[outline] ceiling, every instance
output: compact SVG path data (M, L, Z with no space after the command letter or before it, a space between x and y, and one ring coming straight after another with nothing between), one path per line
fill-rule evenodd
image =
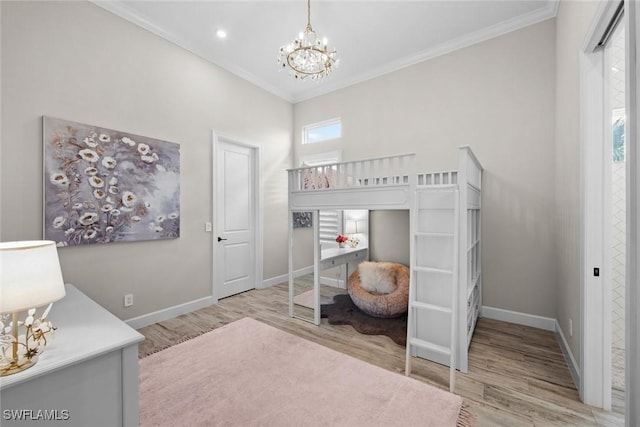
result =
M415 0L411 1L395 0L382 1L376 0L311 0L311 23L319 37L327 37L329 47L336 47L341 66L328 78L318 81L301 81L291 78L286 71L280 71L277 57L279 48L293 40L306 26L307 5L305 0L155 1L92 0L98 5L164 38L293 103L312 98L523 27L554 17L557 10L558 0ZM227 38L221 39L215 35L218 29L226 30Z

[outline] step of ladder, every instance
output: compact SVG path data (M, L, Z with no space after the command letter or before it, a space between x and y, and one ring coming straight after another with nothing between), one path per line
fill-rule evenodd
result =
M416 237L453 237L454 235L453 233L439 232L416 232L414 233Z
M452 270L441 269L428 267L416 266L415 265L414 270L418 272L436 273L447 274L453 274Z
M432 351L440 353L449 357L451 353L450 348L446 347L430 342L417 338L410 338L410 345L423 349Z
M428 310L433 310L441 312L442 313L449 314L453 313L450 307L448 307L432 304L421 302L416 301L412 301L410 305L414 308Z

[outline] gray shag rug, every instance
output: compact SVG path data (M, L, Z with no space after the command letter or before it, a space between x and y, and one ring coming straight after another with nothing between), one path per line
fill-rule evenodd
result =
M397 344L401 346L406 346L407 313L398 317L392 318L379 318L373 317L365 313L356 306L347 294L342 294L334 296L334 304L321 304L321 318L327 318L329 324L338 325L350 325L357 331L362 334L371 335L384 335L389 337Z

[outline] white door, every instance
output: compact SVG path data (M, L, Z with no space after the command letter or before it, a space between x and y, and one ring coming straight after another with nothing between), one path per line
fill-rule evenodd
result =
M215 252L215 297L219 299L255 288L256 242L256 209L255 192L256 157L254 149L220 140L217 145L215 167L216 189L215 222L216 226L214 238Z

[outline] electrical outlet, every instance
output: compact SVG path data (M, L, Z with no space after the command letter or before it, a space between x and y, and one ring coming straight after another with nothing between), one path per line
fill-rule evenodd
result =
M573 334L573 325L571 317L569 320L569 334L571 338Z
M129 307L133 305L133 294L126 294L124 297L124 307Z

